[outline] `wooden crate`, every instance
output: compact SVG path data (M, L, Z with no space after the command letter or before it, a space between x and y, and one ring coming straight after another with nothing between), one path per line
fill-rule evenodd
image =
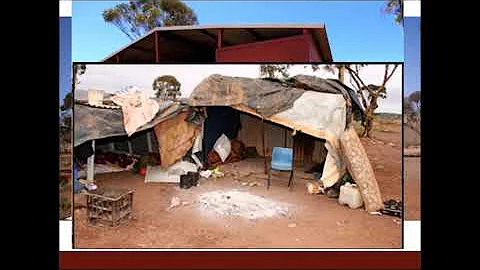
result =
M127 189L104 188L100 188L94 191L90 191L86 193L87 217L89 225L105 225L115 227L129 220L133 210L133 197L134 191Z

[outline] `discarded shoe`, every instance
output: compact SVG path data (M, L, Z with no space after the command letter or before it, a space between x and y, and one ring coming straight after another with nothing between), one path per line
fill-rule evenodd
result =
M384 209L381 210L381 213L383 214L399 217L403 216L402 215L403 209L403 205L401 199L400 201L396 201L396 200L391 199L389 200L384 201Z

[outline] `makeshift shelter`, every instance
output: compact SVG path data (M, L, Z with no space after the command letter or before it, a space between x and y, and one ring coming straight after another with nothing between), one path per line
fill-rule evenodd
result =
M351 126L352 119L363 119L364 112L354 90L334 79L324 79L312 76L299 75L286 80L258 79L224 76L216 74L204 79L192 92L186 103L174 102L160 102L160 109L152 121L138 128L136 132L153 128L157 138L162 165L167 167L186 156L187 152L196 153L200 149L203 154L202 161L207 162L207 156L220 136L225 135L230 139L236 139L256 148L261 156L268 157L273 146L284 146L293 147L295 160L303 160L307 157L314 159L325 159L321 180L325 187L331 187L348 171L358 185L368 211L377 211L383 208L383 203L373 170L357 135ZM75 120L75 146L90 140L125 135L123 115L121 110L95 108L85 105L76 104L74 112Z

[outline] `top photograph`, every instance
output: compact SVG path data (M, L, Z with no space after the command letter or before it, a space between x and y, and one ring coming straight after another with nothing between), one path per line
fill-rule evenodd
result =
M404 58L403 14L398 1L250 1L243 2L230 1L171 1L74 1L72 5L72 62L118 63L205 63L270 62L286 63L301 62L328 63L337 62L402 62Z

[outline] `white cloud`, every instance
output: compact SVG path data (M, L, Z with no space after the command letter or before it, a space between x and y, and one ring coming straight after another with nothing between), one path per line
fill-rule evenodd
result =
M116 65L114 64L104 65L89 64L85 74L79 77L80 84L76 88L87 90L91 88L96 89L102 89L109 93L113 93L128 86L136 86L145 91L147 95L153 96L152 83L155 78L162 75L174 75L181 84L182 97L187 97L195 87L205 78L210 75L215 73L229 76L249 77L254 78L259 76L259 65L253 64L243 64L225 65L219 64L187 65ZM402 70L400 66L387 84L387 98L379 101L379 105L378 112L388 112L401 113L402 92ZM380 84L383 78L384 70L384 65L374 64L364 67L360 72L362 79L368 84ZM305 74L313 75L325 78L337 78L338 75L322 70L313 73L310 68L304 68L305 65L295 65L289 69L290 75ZM349 83L348 73L345 78L348 85Z

